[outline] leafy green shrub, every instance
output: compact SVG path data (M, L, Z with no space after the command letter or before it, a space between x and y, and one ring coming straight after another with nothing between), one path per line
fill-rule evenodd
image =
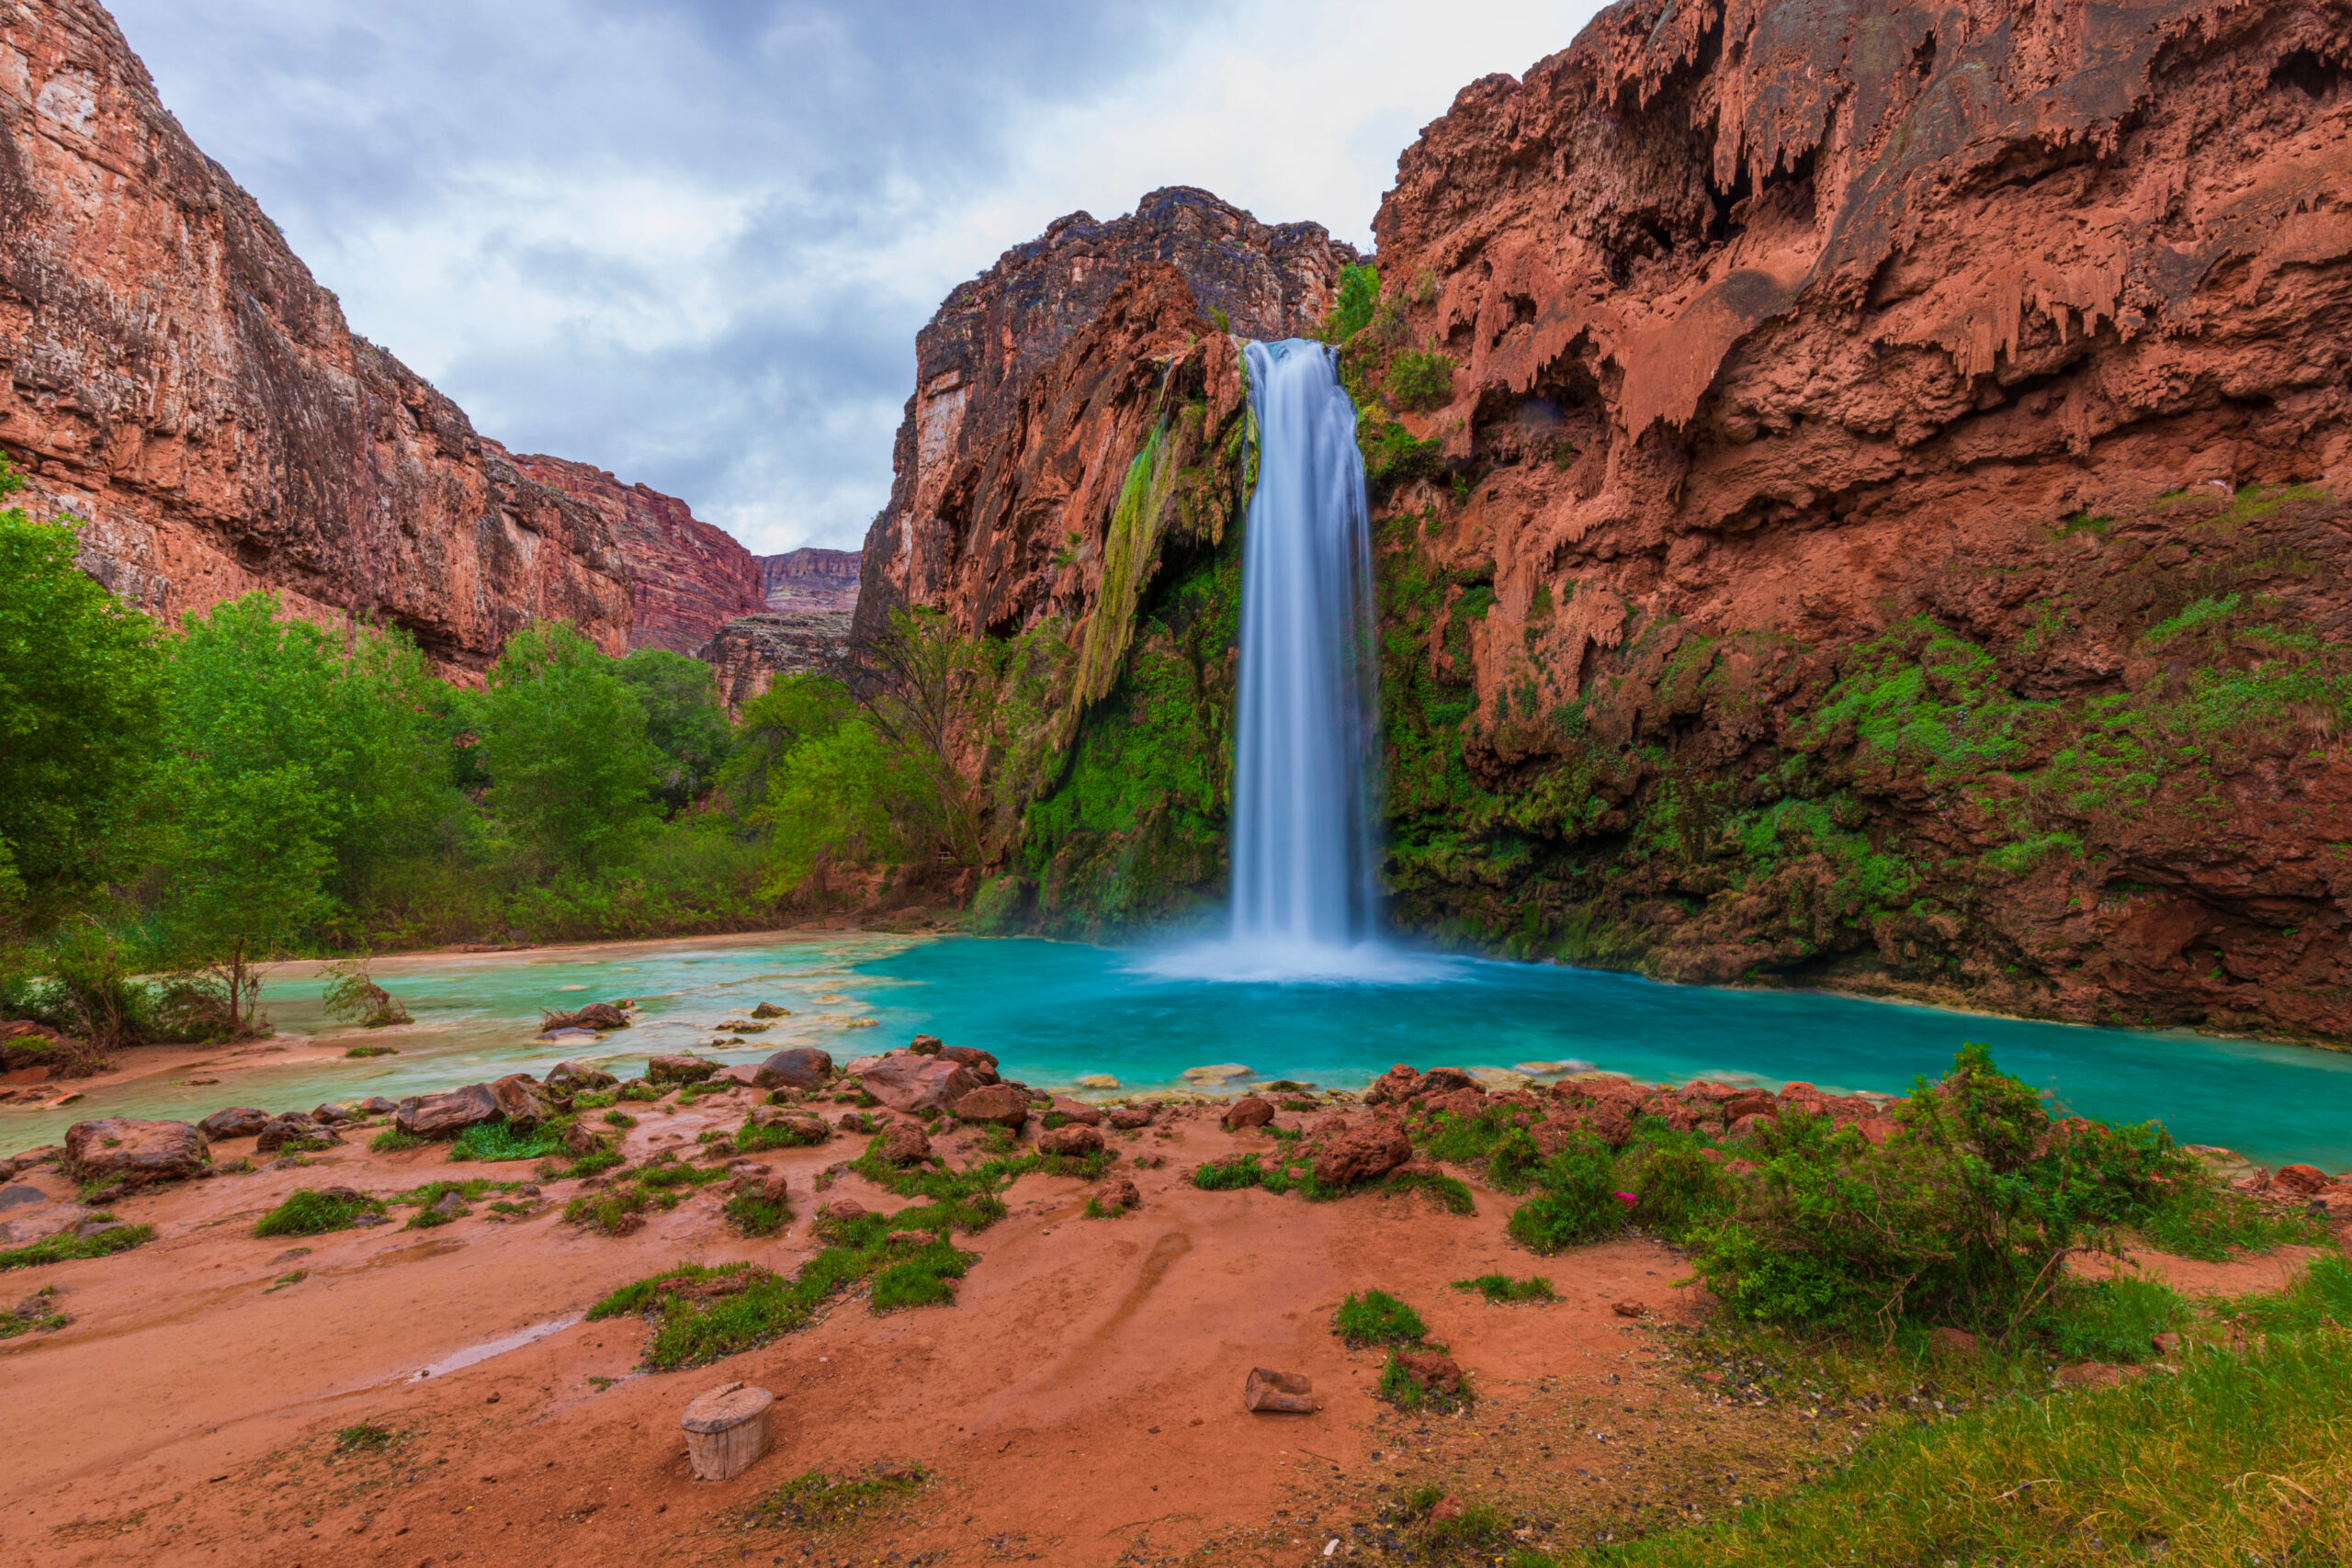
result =
M1427 1326L1412 1308L1389 1293L1374 1290L1347 1296L1335 1314L1332 1329L1348 1344L1357 1347L1378 1344L1418 1344L1426 1337Z
M0 1252L0 1271L103 1257L130 1249L153 1239L155 1233L153 1224L112 1225L90 1236L59 1235L26 1247Z
M1359 422L1358 445L1364 457L1367 482L1376 496L1415 480L1435 477L1442 469L1442 443L1437 439L1418 440L1398 422L1365 419Z
M254 1234L258 1236L320 1235L352 1227L361 1216L384 1213L385 1205L379 1200L359 1196L333 1195L308 1189L297 1189L254 1224Z
M1417 1190L1424 1191L1453 1213L1467 1215L1476 1213L1475 1197L1466 1184L1453 1178L1432 1172L1396 1172L1390 1175L1382 1184L1383 1192L1397 1194Z
M621 1085L614 1093L616 1101L654 1102L661 1100L670 1091L666 1087L655 1085L641 1079L633 1079Z
M1636 1200L1632 1217L1672 1242L1682 1243L1698 1226L1716 1223L1729 1213L1733 1201L1731 1185L1718 1164L1702 1157L1703 1141L1694 1135L1667 1134L1645 1150L1633 1175L1632 1188Z
M1380 284L1376 267L1366 264L1351 263L1343 265L1335 292L1332 310L1324 325L1323 340L1333 344L1344 344L1371 321L1380 303Z
M371 1140L370 1146L373 1151L382 1153L399 1152L424 1146L430 1140L419 1135L405 1132L394 1127L380 1132Z
M1535 1177L1539 1193L1514 1212L1506 1228L1512 1238L1544 1255L1604 1239L1622 1232L1629 1222L1629 1211L1618 1187L1613 1156L1603 1145L1590 1143L1570 1146L1544 1161Z
M558 1174L551 1166L545 1174L550 1179L568 1179L589 1177L625 1164L624 1156L612 1149L604 1149L579 1157Z
M1527 1301L1552 1301L1557 1299L1551 1280L1536 1275L1521 1281L1501 1273L1490 1273L1472 1279L1453 1281L1453 1288L1465 1291L1477 1291L1488 1303L1500 1303Z
M1442 354L1408 351L1396 355L1389 361L1386 388L1403 408L1425 410L1440 407L1452 400L1454 364L1450 358Z

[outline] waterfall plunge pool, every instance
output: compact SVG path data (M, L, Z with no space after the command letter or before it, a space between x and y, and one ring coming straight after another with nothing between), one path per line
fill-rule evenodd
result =
M1672 986L1610 973L1387 950L1406 963L1344 982L1266 981L1187 974L1184 947L1115 949L1046 940L824 935L654 942L481 955L420 955L378 961L377 976L418 1019L413 1027L374 1032L332 1027L321 1013L315 964L280 965L264 997L285 1035L266 1046L219 1052L212 1066L99 1084L74 1107L41 1112L0 1106L0 1153L57 1141L69 1122L108 1114L195 1119L229 1104L288 1111L376 1094L397 1098L580 1057L639 1074L648 1055L707 1047L716 1024L770 999L793 1013L713 1055L748 1062L791 1044L818 1044L840 1059L903 1044L918 1032L994 1052L1009 1077L1065 1089L1084 1075L1110 1074L1131 1092L1181 1087L1187 1067L1244 1063L1259 1076L1355 1089L1396 1062L1480 1067L1577 1059L1645 1081L1702 1077L1903 1093L1917 1075L1938 1076L1962 1043L1986 1042L2002 1067L2051 1092L2064 1110L2118 1122L2161 1121L2180 1141L2225 1145L2271 1165L2303 1159L2333 1171L2352 1168L2352 1055L2176 1032L2134 1032L2018 1021L1815 993ZM536 1043L540 1010L621 997L641 998L641 1023L589 1045ZM355 1043L390 1044L399 1054L358 1061L327 1054Z

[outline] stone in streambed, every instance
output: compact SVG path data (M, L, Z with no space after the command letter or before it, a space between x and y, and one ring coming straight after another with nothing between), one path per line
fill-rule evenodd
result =
M255 1136L271 1119L270 1114L263 1110L248 1107L232 1107L219 1111L208 1116L196 1125L209 1140L216 1141Z
M684 1055L659 1055L649 1058L646 1079L654 1085L680 1085L703 1082L718 1072L718 1064L704 1058Z
M1017 1131L1027 1121L1029 1107L1026 1094L1012 1086L1000 1083L977 1089L956 1101L952 1112L959 1120L972 1122L991 1123Z
M538 1084L527 1075L515 1074L503 1077L486 1086L499 1113L507 1122L520 1130L526 1130L554 1116L553 1108L540 1096Z
M794 1089L807 1090L821 1089L832 1077L833 1064L830 1054L820 1049L801 1047L776 1052L759 1065L756 1075L758 1087L768 1089Z
M179 1122L109 1118L73 1124L66 1133L62 1168L67 1178L82 1182L112 1179L136 1185L194 1177L209 1160L208 1138L193 1124Z
M960 1064L970 1071L978 1083L984 1087L1000 1081L999 1059L989 1052L970 1047L943 1045L938 1054L942 1059Z
M395 1129L415 1136L430 1138L451 1137L467 1128L499 1118L499 1107L488 1085L478 1083L443 1093L424 1096L401 1103L395 1112Z
M1035 1144L1041 1153L1058 1156L1081 1156L1100 1152L1105 1147L1102 1134L1093 1127L1077 1122L1040 1132Z
M1108 1074L1094 1074L1079 1077L1074 1082L1074 1087L1093 1090L1114 1090L1121 1088L1120 1080Z
M618 1081L615 1075L591 1065L567 1060L557 1064L548 1070L546 1078L547 1089L556 1093L566 1095L613 1089Z
M1269 1125L1274 1121L1275 1109L1270 1101L1256 1096L1249 1096L1238 1100L1227 1109L1220 1121L1227 1132L1235 1132Z
M336 1146L345 1141L333 1129L300 1113L289 1113L271 1118L256 1134L255 1153L260 1154L275 1153L291 1144L321 1144Z
M756 1020L768 1020L791 1016L789 1010L773 1003L763 1001L753 1008L751 1011L751 1017Z
M865 1092L888 1108L905 1113L915 1113L927 1110L945 1111L980 1086L970 1069L960 1063L937 1057L894 1052L876 1059L869 1059L862 1071L853 1067Z

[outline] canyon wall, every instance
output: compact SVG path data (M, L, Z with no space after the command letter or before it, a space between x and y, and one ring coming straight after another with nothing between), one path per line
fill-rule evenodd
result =
M1376 220L1385 304L1348 350L1383 488L1393 886L1408 922L1491 944L1708 981L1797 979L2080 1019L2352 1037L2352 512L2340 498L2352 479L2352 13L2331 4L1720 4L1627 0L1524 77L1476 82L1408 152Z
M2352 1040L2352 17L2329 4L1862 4L1627 0L1525 75L1474 83L1407 152L1377 220L1382 297L1368 321L1334 321L1376 500L1392 909L1398 925L1466 946L1720 983L1818 985L2076 1020ZM1196 488L1193 523L1136 584L1102 571L1166 367L1193 367L1209 451L1227 437L1226 340L1182 320L1194 222L1103 293L1075 219L954 296L922 342L891 504L868 539L861 631L906 597L1001 637L1061 626L1115 667L1077 654L1080 722L980 905L1010 929L1110 931L1217 893L1229 739L1234 498ZM1329 294L1280 291L1271 246L1252 297L1289 312L1279 323L1222 307L1249 336L1312 329ZM1102 301L1064 315L1066 288Z
M604 517L530 478L477 435L462 411L386 353L350 333L334 297L317 284L254 201L186 137L105 9L90 0L5 0L0 8L0 447L27 471L29 512L86 517L82 562L96 578L151 612L169 618L257 587L279 588L294 611L329 619L357 613L407 627L445 671L481 670L514 627L533 617L569 617L610 652L627 647L632 604L619 541Z
M761 573L762 592L767 608L778 612L809 611L849 612L854 610L860 586L862 552L805 547L782 554L755 558Z
M514 455L500 447L496 451L526 476L582 503L601 518L617 543L631 584L633 604L627 645L632 649L654 647L693 656L726 622L766 608L763 563L724 530L695 518L687 502L639 484L626 484L594 466L547 456Z

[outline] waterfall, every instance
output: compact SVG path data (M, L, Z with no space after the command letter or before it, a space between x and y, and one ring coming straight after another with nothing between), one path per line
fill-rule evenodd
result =
M1337 378L1332 352L1318 342L1295 339L1247 345L1251 402L1259 434L1259 470L1246 521L1232 849L1231 911L1234 945L1278 964L1285 953L1315 964L1312 949L1355 948L1376 936L1378 910L1374 820L1377 730L1368 509L1353 403Z

